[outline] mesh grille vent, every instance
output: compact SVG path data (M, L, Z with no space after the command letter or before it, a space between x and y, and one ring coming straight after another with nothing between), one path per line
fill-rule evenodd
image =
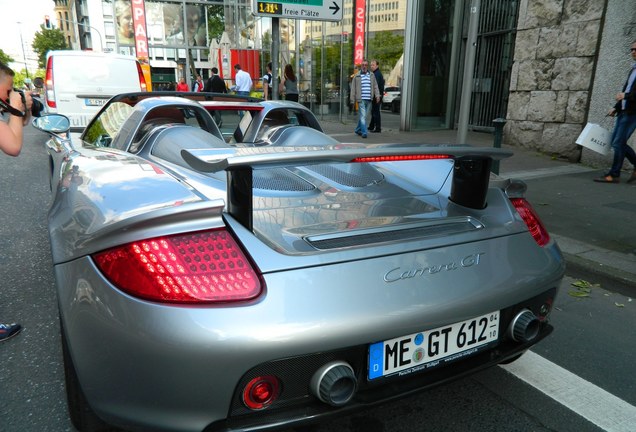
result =
M327 164L322 164L309 167L314 172L345 186L352 187L363 187L378 183L384 180L384 176L370 165L364 164L341 164L337 165Z
M259 170L255 170L253 176L253 187L256 189L278 191L289 191L302 192L311 191L315 189L314 185L297 176L286 169L282 168L273 168L275 169Z

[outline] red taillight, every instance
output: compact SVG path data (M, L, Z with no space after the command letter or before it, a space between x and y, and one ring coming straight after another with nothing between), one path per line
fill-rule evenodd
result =
M523 198L511 198L511 202L528 227L529 231L539 246L544 246L549 242L550 238L548 233L537 214L527 200Z
M137 63L137 68L140 85L141 91L147 91L147 85L144 73L143 72L141 65L138 61Z
M358 162L362 163L373 162L388 162L399 161L422 160L426 160L449 159L453 157L445 154L421 154L419 155L399 155L387 156L365 157L361 157L355 158L350 162Z
M45 78L45 89L46 87L45 97L48 107L52 108L56 108L56 104L55 97L53 79L53 57L49 57L47 61L46 75Z
M98 267L111 282L119 288L134 296L150 300L169 303L190 303L244 301L257 297L262 291L261 283L258 275L230 233L222 229L165 237L160 237L128 244L95 254L94 258Z
M278 397L280 393L280 384L278 379L274 376L260 376L251 380L245 387L243 391L243 402L249 409L258 410L265 408L273 403Z

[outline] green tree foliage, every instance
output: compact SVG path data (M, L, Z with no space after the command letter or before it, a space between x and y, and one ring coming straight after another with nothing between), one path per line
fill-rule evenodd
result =
M28 79L32 84L35 77L39 77L44 78L45 74L45 69L39 69L36 71L28 71L28 75L26 69L21 70L14 70L15 74L14 79L14 87L19 89L23 88L24 84ZM39 90L31 87L32 90L39 92Z
M329 99L329 91L339 89L341 85L341 43L336 42L313 48L312 49L312 64L313 62L312 75L313 87L317 103L321 103L322 98ZM342 48L344 51L342 53L345 84L346 86L349 75L353 69L353 65L349 66L347 63L351 56L350 42L346 42ZM326 85L324 93L322 90L323 82ZM323 64L323 49L324 51L324 67Z
M368 44L368 60L377 59L384 74L391 71L402 55L404 47L404 37L400 35L396 35L389 31L385 31L375 33L374 37L370 38ZM332 82L339 86L340 83L340 43L325 45L325 69L322 68L321 46L313 49L314 68L319 77L322 74L327 82ZM354 71L354 66L352 62L353 44L353 38L349 38L344 44L343 60L344 76L346 80Z
M369 40L368 53L369 60L376 59L379 61L381 70L384 72L390 71L396 64L400 58L404 50L404 36L396 35L389 31L376 32L374 37Z
M13 58L8 55L1 49L0 50L0 62L5 63L3 64L7 65L10 63L15 61Z
M314 48L313 52L315 69L317 73L322 74L326 81L333 82L339 82L340 60L341 55L340 50L341 45L338 43L324 45L324 62L325 60L324 69L322 66L322 52L323 48L321 47Z
M215 39L219 40L221 37L225 28L225 20L224 5L207 5L208 23L208 34L209 40Z
M266 51L270 51L272 48L272 35L270 30L268 28L263 34L261 39L262 49Z
M59 50L68 49L63 32L59 29L48 29L43 25L40 26L40 31L36 32L34 38L32 45L33 50L38 54L38 64L40 68L44 68L45 66L47 52L51 50Z
M14 78L14 87L19 89L23 88L25 82L27 77L27 73L26 69L23 69L19 71L18 70L14 70L15 73ZM30 73L28 78L32 78Z

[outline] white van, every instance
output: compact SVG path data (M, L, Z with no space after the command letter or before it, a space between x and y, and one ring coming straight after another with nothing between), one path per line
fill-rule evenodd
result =
M60 51L50 51L47 55L47 62L45 86L45 100L48 112L64 114L71 120L71 132L81 132L90 120L103 105L113 96L120 93L146 91L146 83L140 64L134 57L116 54L87 51L79 51L64 50Z

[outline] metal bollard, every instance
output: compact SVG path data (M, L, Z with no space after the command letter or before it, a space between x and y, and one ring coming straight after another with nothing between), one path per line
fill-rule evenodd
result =
M494 148L501 148L503 133L503 129L507 121L503 118L497 118L493 120L495 132L494 130ZM499 160L494 160L492 164L492 172L498 175L499 173Z

